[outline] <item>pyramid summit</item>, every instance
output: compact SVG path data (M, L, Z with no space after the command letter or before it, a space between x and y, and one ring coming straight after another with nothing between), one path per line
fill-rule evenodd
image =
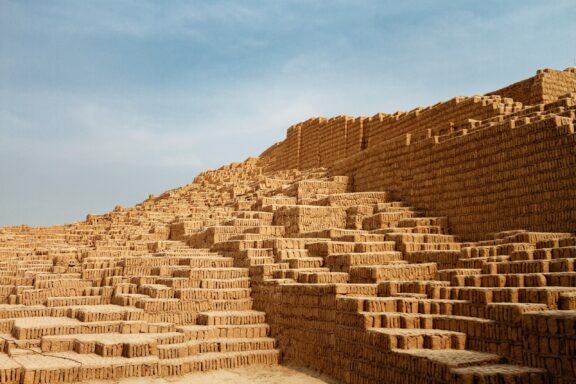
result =
M13 226L0 228L0 384L74 383L83 381L132 377L163 377L247 366L287 364L320 372L342 383L358 384L371 383L576 383L576 108L576 68L539 70L534 76L482 96L458 97L412 111L359 116L315 117L288 127L286 138L256 157L199 174L192 183L149 198L131 208L118 207L103 215L88 214L84 222L48 227Z

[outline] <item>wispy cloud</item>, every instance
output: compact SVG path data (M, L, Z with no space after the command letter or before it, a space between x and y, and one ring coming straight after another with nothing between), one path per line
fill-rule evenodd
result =
M483 93L532 74L539 67L565 67L573 64L576 38L576 8L572 0L507 2L492 0L481 2L341 0L332 2L304 0L276 1L188 1L104 0L96 2L56 1L0 1L0 165L0 224L20 223L45 224L81 219L87 211L106 211L118 203L133 204L153 193L189 182L199 171L258 154L285 136L285 129L293 123L316 115L363 114L411 109L459 94Z

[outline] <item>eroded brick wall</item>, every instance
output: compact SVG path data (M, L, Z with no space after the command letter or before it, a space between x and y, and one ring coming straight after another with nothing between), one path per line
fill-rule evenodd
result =
M470 240L482 239L489 233L519 228L535 231L572 232L576 226L576 136L571 118L553 117L517 127L512 123L506 122L441 142L434 138L408 144L405 139L392 140L336 164L332 169L332 173L351 176L355 191L384 190L392 192L396 197L436 215L447 216L452 231Z
M380 113L368 118L364 117L338 116L331 118L312 118L288 128L286 139L276 144L260 156L268 163L267 170L298 169L307 169L321 167L330 167L340 160L354 155L368 148L376 146L393 138L407 134L420 138L449 133L463 126L467 126L485 119L521 110L522 105L509 99L504 99L499 96L476 96L472 97L459 97L425 108L418 108L409 112L401 112L391 115Z
M388 191L431 214L448 216L453 231L471 240L482 239L494 232L521 228L540 231L572 231L576 228L575 181L576 146L572 132L576 97L567 93L576 91L576 67L563 70L539 70L535 76L484 96L459 97L427 107L389 115L380 113L368 118L341 116L329 119L313 118L289 128L286 140L278 143L260 157L268 170L276 170L293 168L304 169L319 167L332 168L332 175L347 175L356 191Z

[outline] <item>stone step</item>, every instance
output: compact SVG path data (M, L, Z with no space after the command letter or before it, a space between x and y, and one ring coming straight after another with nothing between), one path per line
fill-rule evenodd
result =
M12 319L30 317L47 317L51 315L53 308L49 308L41 305L37 306L29 306L13 304L0 304L0 319L6 320L7 319Z
M235 218L237 219L232 219L224 222L223 224L226 226L241 227L245 228L248 227L256 227L266 225L271 225L272 221L269 219L257 219L253 218L249 219L245 218Z
M280 250L292 250L303 249L307 243L315 241L316 240L304 238L291 238L286 237L282 238L274 238L262 241L262 247L274 249L276 253Z
M249 258L240 259L236 260L236 265L239 267L248 268L254 266L272 264L274 264L274 259L271 257L247 257Z
M409 210L402 211L398 211L386 212L377 213L372 216L368 217L364 219L362 224L362 228L369 231L379 229L393 228L397 227L400 220L412 218L417 216L420 213ZM407 227L412 227L416 225L408 225Z
M384 241L380 242L355 242L354 252L392 252L396 250L396 243L393 241Z
M457 242L458 240L456 236L450 235L440 234L436 234L408 233L393 233L393 232L386 235L386 239L390 241L399 242L405 242L428 243L440 243Z
M347 283L349 279L349 273L333 272L299 272L298 277L298 282L306 284L338 284Z
M492 262L504 262L510 260L510 256L506 255L501 255L497 256L480 257L470 258L463 258L461 257L458 261L456 265L457 268L463 268L482 269L485 263ZM462 251L461 254L462 256Z
M344 305L353 306L347 308L353 308L356 312L379 313L390 313L394 312L412 314L437 315L451 315L459 313L463 306L470 303L468 301L462 300L436 299L391 296L389 297L352 297L344 299L346 300L352 300L356 303L341 303Z
M567 247L547 248L542 248L531 250L518 251L511 253L511 261L522 260L543 260L566 259L572 259L576 258L576 246L565 246Z
M111 304L122 306L135 306L138 301L142 299L146 299L151 297L148 296L143 294L115 294L111 299Z
M398 227L407 227L428 226L433 226L448 227L448 219L445 217L411 217L407 218L403 218L398 221Z
M143 309L146 313L173 312L183 312L181 311L197 312L210 309L212 304L206 300L189 300L187 301L175 298L171 299L160 298L160 299L146 297L136 298L134 306L137 308Z
M298 278L301 273L328 273L331 271L327 268L321 267L323 268L312 268L290 269L284 269L275 271L272 275L274 279L287 279L291 280L298 281Z
M265 264L250 266L248 270L251 277L252 281L263 281L268 278L271 278L274 272L283 269L288 269L289 267L288 263L268 263L270 264Z
M434 319L432 315L421 314L417 313L389 312L358 312L359 317L358 320L362 322L364 328L388 328L411 329L433 329L433 323Z
M165 285L174 289L196 288L215 289L250 288L250 278L246 277L247 278L228 279L224 280L218 279L212 279L192 280L185 278L166 278L158 279L157 283Z
M68 317L77 319L83 322L95 322L118 321L140 321L144 320L144 311L140 309L115 305L96 305L92 306L83 306L68 308L66 313Z
M263 312L253 311L212 311L199 313L197 321L199 325L238 325L257 324L265 322L265 315Z
M389 351L397 349L405 350L414 349L423 349L442 350L447 349L464 350L466 342L466 333L429 329L411 329L389 328L368 328L371 337L371 341L374 345Z
M310 243L305 245L305 247L309 252L310 256L316 256L323 257L327 256L331 254L342 253L348 253L355 252L356 247L356 243L344 242L339 242L327 240L326 241L322 241Z
M404 233L405 234L434 234L438 235L447 234L446 228L438 226L426 226L404 227L395 227L391 227L372 230L371 229L370 233L383 235Z
M485 263L482 267L482 274L499 274L522 273L545 273L550 272L550 266L552 262L551 260L523 260L519 261L495 262Z
M539 384L547 381L549 377L548 373L542 369L506 364L496 364L492 365L484 365L454 368L450 372L449 383L470 383L483 382L490 383L495 382L521 384Z
M290 269L300 269L317 268L321 268L324 263L324 259L320 257L307 257L303 258L295 258L282 260L285 262L288 262Z
M165 285L161 284L146 284L138 287L136 292L141 294L146 295L152 298L165 298L167 299L174 298L174 289Z
M175 298L186 300L237 300L250 298L250 288L215 289L193 288L185 288L183 289L176 289L174 293Z
M55 352L74 351L77 353L97 353L95 348L97 343L112 344L139 344L148 343L151 345L160 345L184 342L187 340L186 335L180 332L169 332L165 333L129 334L114 333L98 334L57 335L59 336L44 336L41 340L41 352Z
M440 289L440 296L469 301L474 304L507 303L534 303L545 304L550 309L557 309L562 294L576 292L576 287L512 287L498 288L476 287L444 287Z
M334 241L341 241L357 243L378 243L385 242L385 235L377 234L373 234L366 231L362 231L361 233L348 234L340 236L333 238ZM390 249L393 250L394 248Z
M430 263L430 262L438 264L439 269L455 268L458 263L458 260L460 260L460 250L434 250L430 251L424 251L406 252L403 259L412 263Z
M245 278L249 277L248 270L245 268L197 268L199 269L182 270L178 270L174 271L174 277L182 277L195 280L216 279L234 279Z
M284 262L285 260L299 258L305 258L309 257L309 251L306 249L283 249L281 250L276 250L274 259L278 262Z
M388 192L351 192L353 193L332 194L316 201L316 205L331 206L347 207L370 204L372 205L376 204L383 203L388 199Z
M257 242L257 244L259 244L266 240L267 240L275 238L277 236L258 233L247 233L245 232L240 234L234 235L230 237L229 238L230 241L250 241Z
M280 351L273 349L271 350L265 350L221 353L217 352L199 354L194 356L190 356L179 359L170 359L160 360L158 364L160 376L171 376L184 374L192 372L204 372L221 369L230 369L248 365L275 365L279 363L280 357Z
M434 350L426 349L411 349L409 350L396 350L393 352L401 357L409 358L411 363L411 372L418 375L429 376L434 372L447 372L448 370L460 367L479 366L497 364L503 360L501 356L495 354L482 352L458 349L438 349ZM454 383L466 383L463 381L457 381Z
M320 240L326 241L330 240L335 241L350 241L348 240L338 240L346 237L365 236L369 235L367 231L359 230L355 229L333 228L329 228L316 231L306 232L299 235L300 237L309 238L317 238L316 242Z
M443 269L438 271L435 277L436 280L447 281L452 281L453 278L462 276L481 275L481 269L463 268L455 268L453 269Z
M536 243L537 249L546 248L554 248L571 247L576 246L576 237L572 234L568 234L555 239L540 240Z
M383 203L376 204L374 209L375 213L397 212L402 211L417 211L417 209L413 207L405 206L404 206L402 202L397 202L393 204Z
M233 257L236 259L240 259L256 257L272 257L274 256L274 252L272 248L248 248L233 253Z
M223 252L240 251L246 249L256 248L260 248L263 244L263 240L257 239L259 240L251 239L237 239L233 240L228 240L216 243L212 246L211 250L218 252Z
M102 296L105 290L111 290L111 288L94 287L90 288L83 287L73 288L69 287L44 289L28 289L28 287L18 287L15 297L15 303L29 306L44 305L50 297L64 297L71 296L69 297L88 296Z
M539 312L549 310L545 304L521 303L492 303L486 305L486 315L485 317L499 322L503 322L511 324L518 324L522 322L522 316L528 312Z
M156 376L158 372L158 356L150 356L133 358L117 357L104 357L93 354L78 354L74 352L62 352L49 355L40 355L34 354L14 357L14 361L21 365L21 382L28 383L75 383L88 380L111 378Z
M44 336L73 334L94 333L107 333L111 332L122 333L147 333L153 331L170 332L174 330L174 325L170 324L154 324L142 321L119 321L91 322L87 323L74 319L66 317L29 317L31 318L19 319L14 320L14 326L11 333L16 339L39 339Z
M4 353L0 353L0 383L5 384L18 384L21 382L22 372L22 368L20 364L10 357Z
M95 305L110 304L110 298L105 298L101 296L73 296L71 297L50 297L46 299L45 305L48 307L72 306L81 305Z
M270 236L278 236L280 237L285 235L285 227L283 226L265 225L260 225L262 226L251 227L246 229L244 233L251 234L258 234Z
M407 262L402 259L402 254L399 252L374 252L372 253L342 254L338 255L331 255L326 258L326 267L329 267L332 272L345 272L349 273L352 267L365 266L372 266L392 264L407 264Z
M327 267L344 265L348 266L357 265L375 265L391 263L402 261L402 256L401 252L391 251L375 252L354 253L331 254L325 258Z
M273 214L268 212L256 211L240 211L234 214L237 216L235 217L243 219L245 218L249 219L253 219L272 220L273 218Z
M220 352L224 353L235 352L254 351L271 350L276 347L276 343L275 339L265 337L263 338L219 338L200 340L187 341L182 343L162 345L158 346L158 355L160 359L171 359L180 358L203 353L209 353Z
M264 323L256 323L258 324L234 325L184 325L176 327L177 332L180 332L184 334L186 338L185 340L201 340L211 338L263 338L268 336L270 327Z
M494 287L503 288L507 287L512 288L516 287L520 288L529 287L576 287L576 272L553 272L551 273L521 273L499 274L460 276L454 276L451 280L452 286L473 287Z
M209 302L211 306L211 310L218 311L243 311L252 310L253 300L254 299L248 298L244 299L230 300L213 300Z
M413 264L399 263L394 263L390 264L377 266L352 266L350 269L350 283L378 283L387 280L432 280L437 272L437 265L433 263Z
M188 266L200 268L216 268L233 267L233 258L228 257L216 256L197 256L199 257L184 258L180 259L178 265L183 266Z
M460 251L461 247L460 243L415 243L402 243L397 245L397 249L405 253L413 252L434 251Z

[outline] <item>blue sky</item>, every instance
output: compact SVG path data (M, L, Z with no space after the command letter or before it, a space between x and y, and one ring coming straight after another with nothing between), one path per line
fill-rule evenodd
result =
M576 4L573 0L401 1L336 0L264 1L28 0L0 0L0 225L22 224L46 225L79 221L88 213L103 213L118 205L130 206L153 194L191 182L198 172L257 154L284 137L287 126L312 116L363 115L412 109L459 95L481 94L533 75L538 68L565 68L576 64Z

